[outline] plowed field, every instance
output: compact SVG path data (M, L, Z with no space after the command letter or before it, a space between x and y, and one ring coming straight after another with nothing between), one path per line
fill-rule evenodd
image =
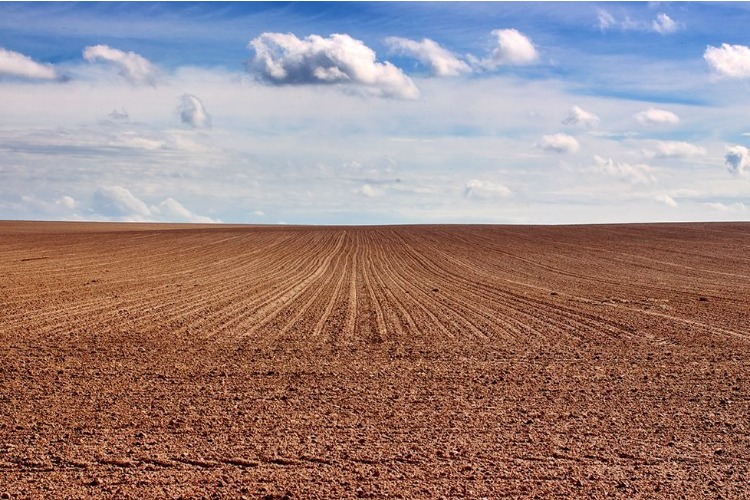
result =
M736 223L531 227L513 226L316 227L174 226L0 222L0 493L4 497L168 497L267 498L581 496L748 498L750 483L750 224Z

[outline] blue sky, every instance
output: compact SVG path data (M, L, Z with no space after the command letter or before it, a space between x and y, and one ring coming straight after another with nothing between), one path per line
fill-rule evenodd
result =
M750 215L750 31L750 6L743 3L547 3L541 2L169 3L1 3L0 19L0 219L14 219L341 224L440 223L578 223L713 220L747 220Z

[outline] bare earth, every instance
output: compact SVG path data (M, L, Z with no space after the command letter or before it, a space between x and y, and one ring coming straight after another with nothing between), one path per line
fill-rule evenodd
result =
M500 226L306 227L179 226L1 222L0 227L0 493L2 497L174 497L261 498L581 496L748 498L750 482L750 223L673 224L545 227Z

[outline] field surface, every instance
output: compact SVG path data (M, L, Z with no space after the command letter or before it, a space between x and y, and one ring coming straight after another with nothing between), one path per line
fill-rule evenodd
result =
M587 497L748 498L750 484L750 224L732 223L531 227L517 226L274 227L0 222L0 494L2 498L97 497L136 498L324 498Z

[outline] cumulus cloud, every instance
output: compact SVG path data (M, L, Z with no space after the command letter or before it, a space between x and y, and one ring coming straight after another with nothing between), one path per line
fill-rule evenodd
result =
M149 61L140 55L134 52L125 52L105 45L87 46L83 52L83 56L86 61L91 62L102 61L117 68L120 75L132 85L156 85L159 75L159 69Z
M218 221L208 217L198 215L189 210L176 200L170 197L151 209L152 213L170 221L198 223L216 223Z
M706 152L704 148L687 142L677 141L658 141L655 146L655 150L646 152L646 156L665 159L670 158L678 158L682 159L687 158L691 158L705 156Z
M103 186L98 188L94 195L94 205L97 212L105 215L119 217L132 217L141 220L146 218L152 214L146 203L136 197L127 189L120 186Z
M746 167L750 164L750 153L746 147L739 145L734 145L736 146L729 147L725 156L725 164L727 165L729 172L735 175L744 175Z
M652 30L658 33L663 34L670 34L676 32L678 29L679 25L666 14L664 13L658 14L656 19L652 21Z
M55 203L67 209L72 210L76 208L77 204L76 200L72 196L65 195L58 199Z
M641 125L663 125L676 124L680 122L679 118L675 113L665 110L650 108L649 109L635 114L634 117Z
M76 213L79 204L72 196L64 195L51 201L45 199L41 199L36 196L27 194L20 197L20 200L24 209L29 209L38 217L51 218L55 219L59 218L68 219L78 219L79 217Z
M585 110L577 106L572 107L562 121L563 124L572 126L583 127L593 127L598 125L601 119L596 115Z
M490 32L498 39L496 45L489 58L483 60L482 65L487 68L492 69L505 65L527 65L532 64L538 61L539 55L531 39L522 33L515 29L503 29Z
M119 186L99 186L94 195L94 210L101 215L121 221L157 221L207 223L220 222L213 219L195 214L189 210L176 200L170 197L155 206L150 206L134 195L126 188Z
M211 128L211 117L206 110L202 102L197 96L190 94L184 94L179 97L179 102L176 110L182 124L195 128Z
M597 173L601 173L625 180L634 184L650 184L656 182L656 178L653 173L653 169L648 164L631 164L623 162L616 162L610 158L603 158L595 155L592 170Z
M712 70L720 77L735 78L741 79L750 77L750 48L742 45L732 45L724 43L719 47L708 46L704 54L704 58Z
M550 135L544 135L541 140L537 145L541 149L558 153L574 153L578 151L579 147L578 141L572 136L562 133Z
M457 76L461 74L470 72L471 68L467 63L459 59L455 54L441 46L433 40L425 38L421 42L404 38L396 37L389 37L384 40L389 46L393 52L407 55L417 59L431 70L434 75L444 77Z
M677 207L677 202L670 196L666 194L662 194L655 197L655 201L657 201L666 205L670 207Z
M19 78L43 80L55 80L61 78L57 70L50 64L45 64L39 63L27 56L16 52L0 48L0 77L5 76Z
M478 198L482 199L491 198L505 198L511 196L512 192L510 189L503 185L477 179L471 179L465 184L464 195L468 198Z
M377 62L375 52L361 41L353 38L346 34L333 34L327 38L317 35L311 35L302 40L293 34L273 33L264 33L250 41L248 47L255 51L255 57L248 65L248 70L255 73L268 82L276 84L339 84L360 89L377 96L406 99L415 99L419 97L419 91L415 84L398 68L389 62Z

